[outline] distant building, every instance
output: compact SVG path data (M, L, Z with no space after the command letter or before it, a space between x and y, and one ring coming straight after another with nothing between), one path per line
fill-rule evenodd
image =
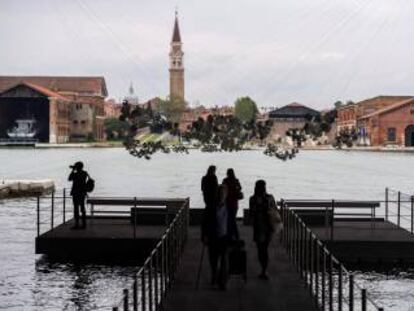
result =
M105 118L119 118L119 117L121 113L122 103L117 102L115 99L109 99L104 102L104 114Z
M414 97L401 100L391 105L388 105L371 113L364 115L358 119L358 127L360 135L364 135L367 139L366 140L371 146L390 145L395 145L413 147L414 145Z
M298 103L292 103L272 111L268 113L268 119L273 121L273 124L270 136L273 138L284 137L287 131L293 129L302 129L308 121L320 116L320 112Z
M355 130L358 135L358 144L374 146L387 145L414 146L414 137L412 133L414 129L414 109L413 105L414 96L378 96L354 104L341 107L338 109L337 124L337 132L348 130Z
M211 108L205 108L204 106L200 106L195 108L187 108L184 112L179 123L179 128L181 132L187 131L188 127L192 125L192 123L196 121L200 118L205 120L211 115L216 115L227 116L234 115L234 108L229 106L225 106L219 107L218 106Z
M348 129L348 130L355 129L356 131L357 127L358 119L363 116L369 114L386 107L394 104L400 101L411 98L411 96L378 96L373 98L367 99L353 104L342 106L338 108L337 119L337 132Z
M169 56L170 62L169 66L170 82L170 99L174 99L185 100L185 96L184 89L185 89L184 82L184 67L183 58L184 54L182 48L182 44L181 37L178 20L177 11L176 13L173 34L170 46L170 51Z
M37 137L41 142L60 143L71 141L84 141L89 139L104 140L104 102L107 95L106 83L103 77L68 77L46 76L0 76L0 137L7 138L7 130L14 126L16 120L28 117L35 119L38 132Z

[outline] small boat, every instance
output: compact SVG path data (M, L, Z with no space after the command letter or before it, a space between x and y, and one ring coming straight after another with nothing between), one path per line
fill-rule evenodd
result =
M7 132L8 138L22 140L32 139L36 136L37 132L36 127L35 129L36 120L34 119L18 119L15 121L17 124L17 126Z

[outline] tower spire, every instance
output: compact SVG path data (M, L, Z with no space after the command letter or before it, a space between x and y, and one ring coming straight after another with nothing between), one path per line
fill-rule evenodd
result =
M170 98L174 98L184 100L184 67L183 58L184 54L182 50L182 44L179 26L178 17L178 12L176 8L175 13L175 18L173 32L172 40L170 46L170 51L169 55L170 59L170 64L169 68L170 76Z
M181 37L179 28L178 15L178 11L176 7L175 14L175 20L174 27L173 31L172 42L177 42L177 43L181 42Z

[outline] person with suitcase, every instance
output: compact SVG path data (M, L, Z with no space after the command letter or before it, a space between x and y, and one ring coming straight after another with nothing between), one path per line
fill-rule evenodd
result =
M266 192L266 182L263 180L258 180L255 185L254 194L250 197L249 206L250 217L251 217L253 224L253 239L255 242L257 247L258 259L261 266L261 273L259 274L259 278L266 280L270 279L267 273L268 259L269 261L268 248L273 234L275 230L275 223L282 223L278 212L274 197Z

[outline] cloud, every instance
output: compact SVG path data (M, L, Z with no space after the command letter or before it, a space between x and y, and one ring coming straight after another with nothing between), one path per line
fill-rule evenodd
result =
M329 107L338 99L358 99L379 94L414 94L410 79L414 72L412 58L414 46L411 39L414 34L414 22L410 16L414 3L402 0L330 0L294 0L288 1L252 0L179 1L181 31L184 44L186 75L186 97L191 102L198 101L204 105L232 104L238 96L251 95L260 105L279 106L296 100L317 108ZM105 74L111 96L119 98L125 95L131 80L140 98L145 99L156 95L166 96L168 91L168 55L174 15L174 3L166 0L151 1L147 0L94 1L90 0L52 0L26 1L23 7L19 1L2 0L0 14L0 35L2 42L0 53L0 66L3 74Z

